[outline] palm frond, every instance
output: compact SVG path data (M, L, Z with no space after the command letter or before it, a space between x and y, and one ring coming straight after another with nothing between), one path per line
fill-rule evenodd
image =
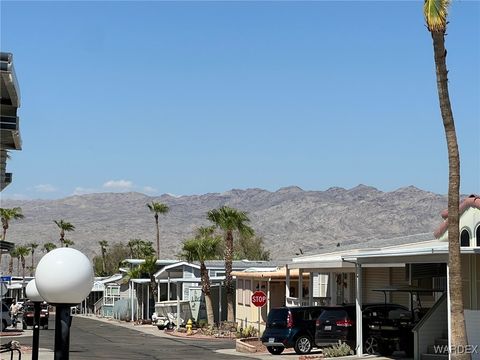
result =
M448 8L451 0L425 0L423 9L425 20L427 24L429 31L434 32L441 32L446 30L447 22Z

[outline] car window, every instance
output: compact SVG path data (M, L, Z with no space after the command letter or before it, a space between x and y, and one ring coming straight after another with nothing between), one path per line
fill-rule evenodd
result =
M287 319L288 311L287 309L273 309L269 312L267 320L268 324L276 323L278 324L282 323L286 323Z
M298 310L300 309L296 309L296 311L292 311L293 313L294 320L297 321L308 320L309 318L308 313L309 312L304 309Z
M322 309L312 309L311 311L310 309L309 315L309 319L312 320L316 320L320 315L322 311Z
M346 311L341 309L337 309L333 310L326 310L323 312L321 314L319 318L320 320L335 319L343 319L348 317L348 315Z
M388 318L392 320L409 319L410 319L412 314L411 313L410 311L400 308L396 308L391 310L388 312Z
M7 305L3 303L2 304L2 312L9 312L9 309Z

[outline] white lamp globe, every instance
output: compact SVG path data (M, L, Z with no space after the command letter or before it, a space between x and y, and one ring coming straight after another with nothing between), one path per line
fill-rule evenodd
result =
M37 288L35 279L32 279L27 285L25 290L26 292L27 297L32 301L35 302L43 302L44 300L39 293Z
M48 302L54 304L77 304L86 298L92 289L93 283L93 267L89 260L84 254L77 250L70 248L58 248L47 253L38 263L35 276L36 280L36 286L40 295Z

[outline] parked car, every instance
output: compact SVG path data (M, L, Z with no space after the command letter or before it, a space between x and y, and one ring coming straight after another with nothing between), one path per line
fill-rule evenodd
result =
M27 302L24 304L23 323L23 329L27 329L29 325L30 326L34 326L34 302ZM47 302L40 305L40 318L39 325L44 329L48 329L49 311Z
M413 335L412 331L413 326L412 315L410 311L405 306L394 304L383 303L379 304L367 304L362 306L363 349L365 353L372 354L390 355L394 350L403 350L409 354L413 352ZM321 313L316 323L315 342L316 346L330 346L339 342L346 342L352 349L356 349L356 308L353 304L344 306L332 306Z
M262 336L261 340L271 354L277 355L282 353L285 348L293 348L297 354L306 354L310 352L314 346L315 328L316 321L325 307L313 306L307 307L283 307L270 309L267 319L266 328Z
M9 311L9 306L5 303L2 300L1 305L1 331L3 332L9 326L11 326L11 319Z

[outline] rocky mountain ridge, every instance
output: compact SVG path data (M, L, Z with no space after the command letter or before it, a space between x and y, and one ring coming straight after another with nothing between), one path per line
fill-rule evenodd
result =
M42 244L50 241L58 244L59 232L53 220L64 219L74 224L77 230L67 234L67 238L75 242L74 247L92 256L99 253L98 241L106 240L110 243L138 238L155 242L155 231L154 218L145 205L153 200L165 203L170 207L170 213L160 217L161 251L164 258L174 258L180 249L181 241L191 236L196 227L209 224L206 218L207 211L226 205L249 212L251 224L258 234L264 238L264 243L274 259L292 258L299 249L305 254L318 252L330 248L335 251L336 244L353 244L372 239L387 239L405 235L433 232L442 220L439 214L447 205L446 196L424 191L413 186L398 189L391 192L384 192L366 185L359 185L351 189L333 187L323 191L306 191L296 186L286 187L273 192L256 188L243 190L235 189L222 193L208 193L203 195L175 196L165 194L154 198L140 193L99 193L75 196L54 200L3 200L1 207L21 206L26 219L11 222L6 239L19 244L33 242Z

